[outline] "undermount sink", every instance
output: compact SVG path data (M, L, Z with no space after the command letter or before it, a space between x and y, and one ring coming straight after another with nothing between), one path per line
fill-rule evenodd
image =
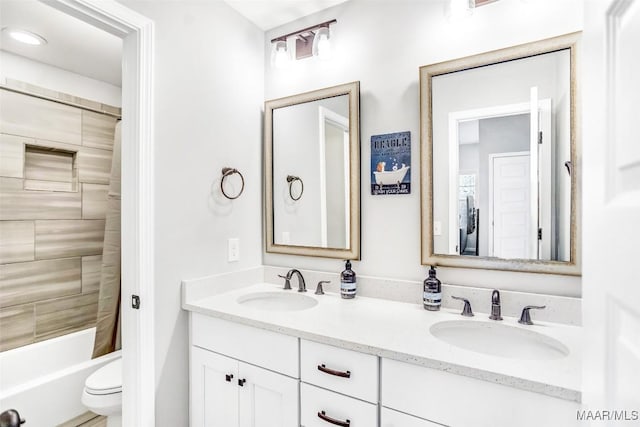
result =
M430 333L437 338L455 346L480 353L502 357L527 360L551 360L566 357L569 353L568 348L558 340L531 330L506 325L498 322L453 320L439 322L430 327Z
M268 311L295 311L308 309L313 307L319 303L315 299L304 294L293 291L269 291L265 292L257 292L241 296L237 299L237 303L243 306Z

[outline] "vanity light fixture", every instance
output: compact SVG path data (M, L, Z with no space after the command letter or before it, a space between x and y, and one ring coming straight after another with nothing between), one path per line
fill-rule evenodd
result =
M338 21L334 19L325 22L277 37L271 40L273 46L272 57L272 64L278 68L288 62L292 57L288 52L287 41L290 37L295 37L295 59L297 60L313 56L317 56L321 59L327 59L331 57L330 34L330 25Z
M35 46L43 45L47 43L46 39L38 34L26 30L15 28L8 27L4 27L1 32L5 32L10 37L15 40L22 43L30 45Z
M331 50L330 32L330 28L328 24L326 27L322 27L318 28L315 34L313 41L313 46L312 50L313 54L322 60L326 60L331 59L332 49Z
M285 68L290 62L290 55L287 48L287 43L286 39L276 41L273 46L272 53L271 61L273 66L277 68Z

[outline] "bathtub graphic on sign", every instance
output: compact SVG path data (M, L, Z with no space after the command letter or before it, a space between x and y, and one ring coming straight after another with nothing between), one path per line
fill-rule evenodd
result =
M371 140L371 195L392 194L410 194L411 184L411 175L409 170L411 163L411 138L409 131L379 135L372 135Z

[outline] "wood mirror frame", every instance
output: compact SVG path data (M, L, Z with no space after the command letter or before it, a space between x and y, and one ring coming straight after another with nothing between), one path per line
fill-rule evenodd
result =
M580 192L581 178L581 163L579 125L577 103L577 59L580 34L579 32L530 43L421 67L420 73L421 191L421 264L452 267L486 269L581 276L581 196ZM559 261L497 258L439 254L434 253L433 216L433 132L432 109L432 78L441 75L534 56L566 49L570 50L570 119L570 149L573 168L571 175L570 250L570 261Z
M273 253L344 259L360 259L360 160L359 81L272 100L265 101L264 146L265 240L267 253ZM348 109L349 129L349 204L349 226L348 247L345 248L276 244L274 237L273 145L273 112L277 109L339 96L347 95L349 105Z

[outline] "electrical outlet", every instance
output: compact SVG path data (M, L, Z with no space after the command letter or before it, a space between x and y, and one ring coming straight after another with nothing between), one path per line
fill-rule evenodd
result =
M433 232L434 236L440 236L442 233L442 225L440 221L434 221L433 224Z
M240 257L239 250L239 239L237 238L229 238L228 241L228 262L234 262L239 261Z

